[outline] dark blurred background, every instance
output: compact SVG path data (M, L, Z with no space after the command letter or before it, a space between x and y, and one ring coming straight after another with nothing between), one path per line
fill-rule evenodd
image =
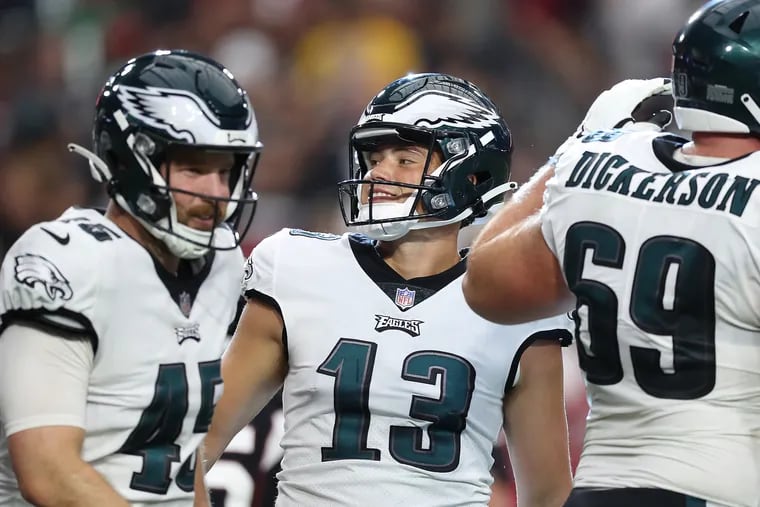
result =
M88 146L94 99L107 76L132 56L158 48L185 48L206 53L225 64L249 92L255 108L265 149L254 184L262 200L249 238L252 242L285 226L339 231L343 228L336 205L335 182L346 176L348 132L371 97L384 85L410 71L450 72L475 82L499 104L515 136L514 178L521 183L574 128L598 91L623 78L660 76L668 72L672 36L699 1L685 0L373 0L0 0L0 253L29 225L55 216L72 203L104 204L104 193L90 181L85 162L66 152L65 142L74 141Z
M261 201L246 243L246 251L261 238L285 226L336 232L345 230L337 206L336 182L347 177L347 134L370 98L387 83L409 72L433 71L451 73L475 82L499 104L514 134L513 179L522 183L574 129L599 91L624 78L668 75L672 37L701 0L99 0L0 0L0 254L31 224L55 217L71 204L105 205L105 194L90 178L85 161L66 152L67 141L90 146L90 127L95 97L107 76L132 56L158 48L184 48L205 53L225 64L250 93L265 149L253 183ZM580 376L569 359L567 391L575 461L580 447L586 408ZM513 502L508 483L493 505Z

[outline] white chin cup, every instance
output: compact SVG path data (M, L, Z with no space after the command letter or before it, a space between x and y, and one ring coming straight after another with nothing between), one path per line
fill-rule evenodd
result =
M748 126L737 120L708 111L695 108L689 108L677 106L674 109L674 114L678 127L683 130L693 132L720 132L746 134L750 132Z
M172 254L182 259L198 259L210 251L212 231L201 231L179 223L176 218L176 209L174 203L172 203L170 218L164 218L153 224L137 216L130 208L122 196L117 194L114 198L118 204L131 215L152 235L165 244ZM214 232L213 246L224 248L231 248L234 242L234 237L223 227L217 227ZM226 241L228 236L232 236L231 241Z
M149 231L160 240L164 242L173 254L182 259L196 259L205 255L212 247L216 249L230 249L235 247L235 234L223 226L218 226L212 231L204 231L192 228L179 222L176 217L176 205L172 203L170 217L158 221L155 227L149 227ZM171 219L171 230L169 225Z
M387 241L392 241L400 238L407 234L410 228L410 223L402 221L400 222L393 222L369 224L353 226L357 231L374 240Z
M382 220L409 216L410 208L414 201L414 196L412 196L402 203L381 203L360 205L359 213L356 220L360 222L368 221L370 218L370 207L372 210L372 220ZM417 223L417 219L411 219L394 222L377 223L352 226L356 229L372 239L379 240L389 241L397 239L405 235L410 229L413 223Z
M169 219L163 219L156 224L159 228L146 225L150 233L162 241L173 254L182 259L196 259L205 255L212 248L230 249L234 247L234 234L224 227L218 225L213 232L213 242L211 237L213 231L201 231L175 221L173 222L173 234L165 230Z
M176 222L172 226L174 234L159 230L153 229L152 233L165 243L167 247L173 254L182 259L196 259L202 257L209 251L209 247L200 245L209 245L211 238L211 232L197 230ZM168 219L163 219L157 224L163 228L168 223ZM184 240L186 238L192 241ZM159 238L159 234L163 236Z

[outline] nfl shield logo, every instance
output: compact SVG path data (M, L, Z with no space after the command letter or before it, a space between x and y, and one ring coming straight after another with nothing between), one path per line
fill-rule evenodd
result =
M415 291L411 290L407 288L399 289L397 287L395 299L395 303L401 310L410 308L414 305L415 295Z
M181 311L185 317L189 317L192 307L192 298L188 292L182 291L179 296L179 307Z

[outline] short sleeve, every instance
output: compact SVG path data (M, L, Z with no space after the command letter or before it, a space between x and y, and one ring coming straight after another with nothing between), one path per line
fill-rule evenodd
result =
M93 340L97 338L90 318L96 297L98 275L97 264L90 252L75 241L75 235L70 233L68 224L51 222L32 227L14 244L4 258L0 272L0 331L13 323L34 323L51 329L55 331L90 335Z
M573 334L571 330L574 326L574 322L570 315L566 314L558 315L538 320L516 325L511 327L511 332L520 338L522 342L513 360L505 387L505 392L517 385L520 376L519 363L523 352L529 347L536 342L553 343L563 347L569 346L572 342L573 338Z
M525 336L527 341L531 342L539 340L555 342L562 346L568 346L572 343L573 337L574 321L568 313L558 315L538 320L527 324Z
M556 257L557 255L557 246L554 235L554 228L552 223L554 212L554 205L559 193L557 188L559 184L557 175L555 171L555 175L547 181L545 191L543 197L543 205L540 214L540 219L542 234L547 245Z
M284 230L264 239L254 248L246 262L243 283L243 294L246 299L256 296L262 296L272 300L276 300L276 261L284 232Z
M576 185L568 185L567 181L574 180L578 165L588 158L587 150L590 146L583 141L572 145L554 161L554 174L547 182L543 197L543 204L540 215L542 234L546 243L557 259L562 263L562 251L564 247L564 235L567 225L568 210L577 205L573 203L572 207L568 202L574 192Z

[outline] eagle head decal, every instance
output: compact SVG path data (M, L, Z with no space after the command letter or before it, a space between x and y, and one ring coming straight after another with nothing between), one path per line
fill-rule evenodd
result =
M73 291L69 282L54 264L44 257L33 254L23 254L15 257L15 279L20 283L22 283L32 288L43 289L50 300L54 300L59 299L64 301L72 299Z

